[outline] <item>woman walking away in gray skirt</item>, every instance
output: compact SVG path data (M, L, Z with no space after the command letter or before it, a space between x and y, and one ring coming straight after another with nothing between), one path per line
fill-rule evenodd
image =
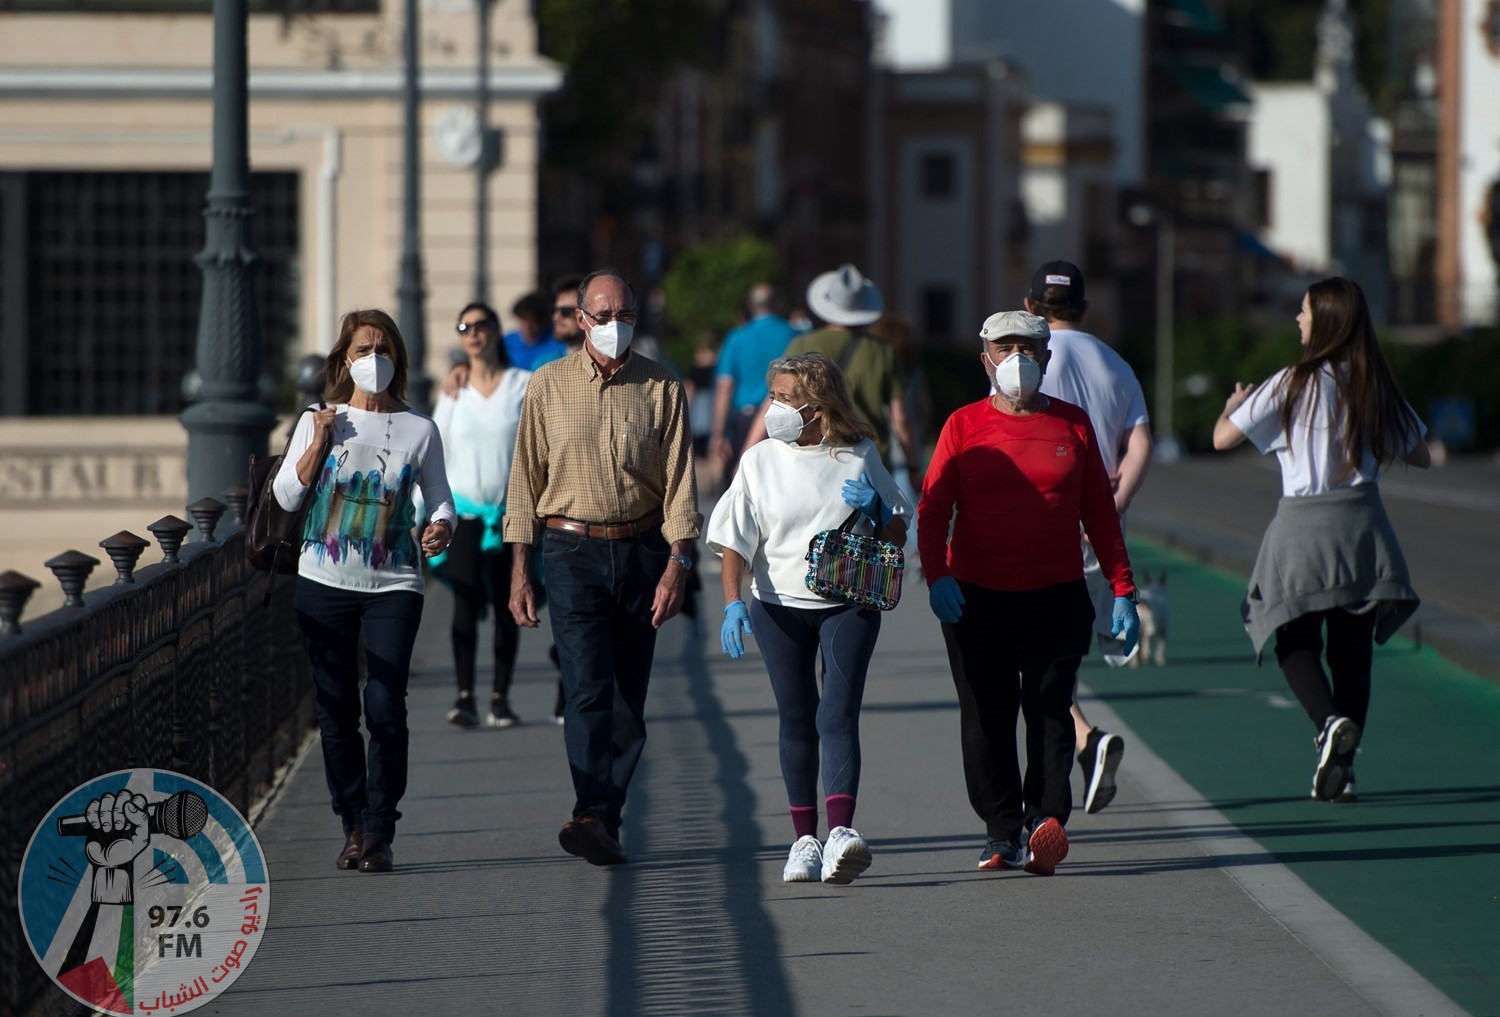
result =
M1402 396L1378 343L1362 290L1353 281L1335 276L1310 286L1297 317L1303 349L1301 359L1256 388L1237 383L1214 429L1214 446L1225 451L1248 439L1263 453L1277 453L1284 493L1260 548L1242 611L1258 658L1274 634L1276 656L1290 688L1317 728L1313 799L1350 803L1357 798L1353 761L1364 731L1370 698L1373 642L1383 643L1415 612L1419 602L1410 582L1404 557L1380 497L1377 481L1381 467L1398 460L1423 469L1431 464L1425 427Z

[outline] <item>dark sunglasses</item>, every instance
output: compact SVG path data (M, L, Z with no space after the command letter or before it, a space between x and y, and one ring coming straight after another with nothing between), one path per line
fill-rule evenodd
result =
M552 316L564 315L565 316L574 314L577 310L577 305L556 305L551 310Z
M498 331L498 322L492 318L488 318L473 322L459 322L456 327L456 330L459 335L465 335L471 330L479 328L491 328Z

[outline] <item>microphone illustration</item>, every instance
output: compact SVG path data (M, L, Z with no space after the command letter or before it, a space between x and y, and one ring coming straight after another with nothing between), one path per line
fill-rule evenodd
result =
M191 791L180 791L161 801L149 803L146 808L150 834L164 834L175 839L185 840L197 835L204 829L208 816L207 805L201 796ZM84 814L57 818L57 833L62 836L86 836L97 832Z

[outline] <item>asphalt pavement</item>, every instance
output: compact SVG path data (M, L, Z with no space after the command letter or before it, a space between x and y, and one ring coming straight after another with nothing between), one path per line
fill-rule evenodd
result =
M1500 720L1498 687L1406 639L1380 650L1370 734L1358 762L1362 801L1341 807L1308 800L1312 731L1272 668L1256 669L1237 617L1231 505L1202 511L1220 526L1217 550L1202 542L1209 527L1177 534L1178 550L1145 538L1152 504L1143 498L1131 550L1140 567L1168 573L1173 608L1166 666L1113 671L1088 663L1080 696L1093 721L1127 737L1119 798L1103 813L1071 819L1072 851L1053 878L975 870L984 835L963 794L954 697L938 629L914 573L902 606L885 616L862 717L864 765L856 825L871 843L875 864L847 888L779 880L792 834L777 762L775 708L757 652L733 663L719 653L717 575L708 570L700 625L675 619L662 630L648 708L649 739L621 836L632 863L606 871L561 853L555 838L573 800L559 729L548 723L555 678L546 630L524 633L514 703L526 723L510 730L457 730L443 719L452 698L445 592L430 590L410 699L413 768L390 876L335 871L340 831L328 805L315 743L257 826L277 891L267 937L244 977L203 1012L242 1015L301 1013L732 1014L987 1014L1010 1008L1164 1014L1500 1014L1499 778L1493 742ZM1177 484L1215 491L1250 514L1257 506L1213 484L1163 466L1147 485L1170 504ZM1260 532L1246 520L1241 543Z

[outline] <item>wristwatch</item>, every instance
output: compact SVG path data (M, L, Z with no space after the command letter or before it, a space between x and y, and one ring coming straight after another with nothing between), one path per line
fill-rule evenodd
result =
M674 552L670 554L670 559L680 565L685 570L690 572L693 567L693 561L691 557L685 554Z
M1133 588L1130 592L1122 598L1126 599L1133 604L1139 604L1139 591L1137 588Z

